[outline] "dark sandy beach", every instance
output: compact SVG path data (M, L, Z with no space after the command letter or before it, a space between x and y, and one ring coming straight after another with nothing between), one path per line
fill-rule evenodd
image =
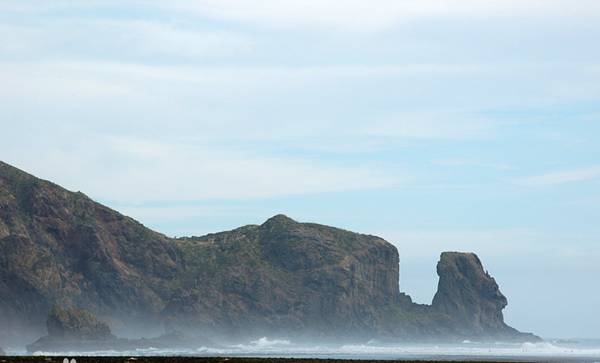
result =
M590 359L552 358L545 357L520 359L522 358L499 358L491 357L487 359L483 357L437 357L433 360L426 358L422 360L375 360L331 359L299 358L268 358L220 357L187 357L183 356L169 357L165 356L155 357L148 356L140 357L115 356L111 357L104 356L100 357L87 356L75 357L51 356L53 357L41 356L10 356L8 357L0 357L0 363L63 363L64 358L75 359L77 363L344 363L348 362L373 363L408 362L430 363L439 362L467 362L471 363L482 362L490 363L491 362L596 362Z

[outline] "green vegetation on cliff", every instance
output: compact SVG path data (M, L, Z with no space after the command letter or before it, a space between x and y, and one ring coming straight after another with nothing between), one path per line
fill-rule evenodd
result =
M399 257L395 247L381 238L311 223L299 223L283 215L274 216L261 225L250 225L233 230L199 237L172 239L149 229L134 220L93 201L82 193L74 193L0 162L0 325L16 329L5 329L3 334L27 326L43 330L47 315L55 305L81 307L116 325L139 325L203 331L230 336L265 332L303 336L329 336L384 337L392 339L461 339L475 335L479 337L505 337L519 339L526 337L503 323L502 314L506 301L495 282L484 270L475 255L457 253L443 254L438 268L440 287L432 306L413 304L408 296L399 292Z

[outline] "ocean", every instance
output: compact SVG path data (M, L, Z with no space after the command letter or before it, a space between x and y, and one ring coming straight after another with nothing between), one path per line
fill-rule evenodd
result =
M405 359L428 360L508 360L578 362L600 362L600 340L581 339L563 340L549 340L537 343L482 343L465 341L460 344L382 344L376 341L371 341L365 344L331 345L310 345L296 344L288 340L263 337L247 344L230 345L218 348L199 347L195 349L143 349L123 352L111 351L77 352L35 352L34 355L72 356L82 355L99 356L216 356L243 357L302 358L350 359L384 360ZM24 352L8 349L8 354L24 354Z

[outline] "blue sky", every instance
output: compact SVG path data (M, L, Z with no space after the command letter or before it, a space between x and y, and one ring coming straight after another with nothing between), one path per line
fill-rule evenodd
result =
M312 1L263 0L259 1L4 1L0 3L0 158L37 175L86 194L168 235L197 235L262 221L279 212L299 220L317 222L382 236L399 247L401 258L401 288L420 302L430 302L436 287L435 264L442 250L464 250L478 253L509 299L506 320L518 328L551 337L599 337L600 275L600 52L600 3L596 1L434 1L430 0Z

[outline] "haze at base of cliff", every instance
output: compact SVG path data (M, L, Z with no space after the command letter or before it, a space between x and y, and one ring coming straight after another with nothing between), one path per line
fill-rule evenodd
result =
M136 221L93 201L81 193L74 193L0 162L0 259L0 318L7 329L0 332L6 342L14 332L43 335L47 315L55 306L87 309L118 332L153 334L182 331L192 337L209 335L220 340L238 341L268 335L293 337L300 340L317 337L322 340L367 341L374 338L389 341L458 341L475 338L489 340L533 340L535 336L519 332L503 323L502 311L507 301L474 253L442 253L439 266L440 285L433 305L414 305L408 296L400 293L398 286L399 257L395 247L381 238L312 223L300 223L283 215L274 216L260 225L248 225L234 230L197 237L173 239L148 229Z

